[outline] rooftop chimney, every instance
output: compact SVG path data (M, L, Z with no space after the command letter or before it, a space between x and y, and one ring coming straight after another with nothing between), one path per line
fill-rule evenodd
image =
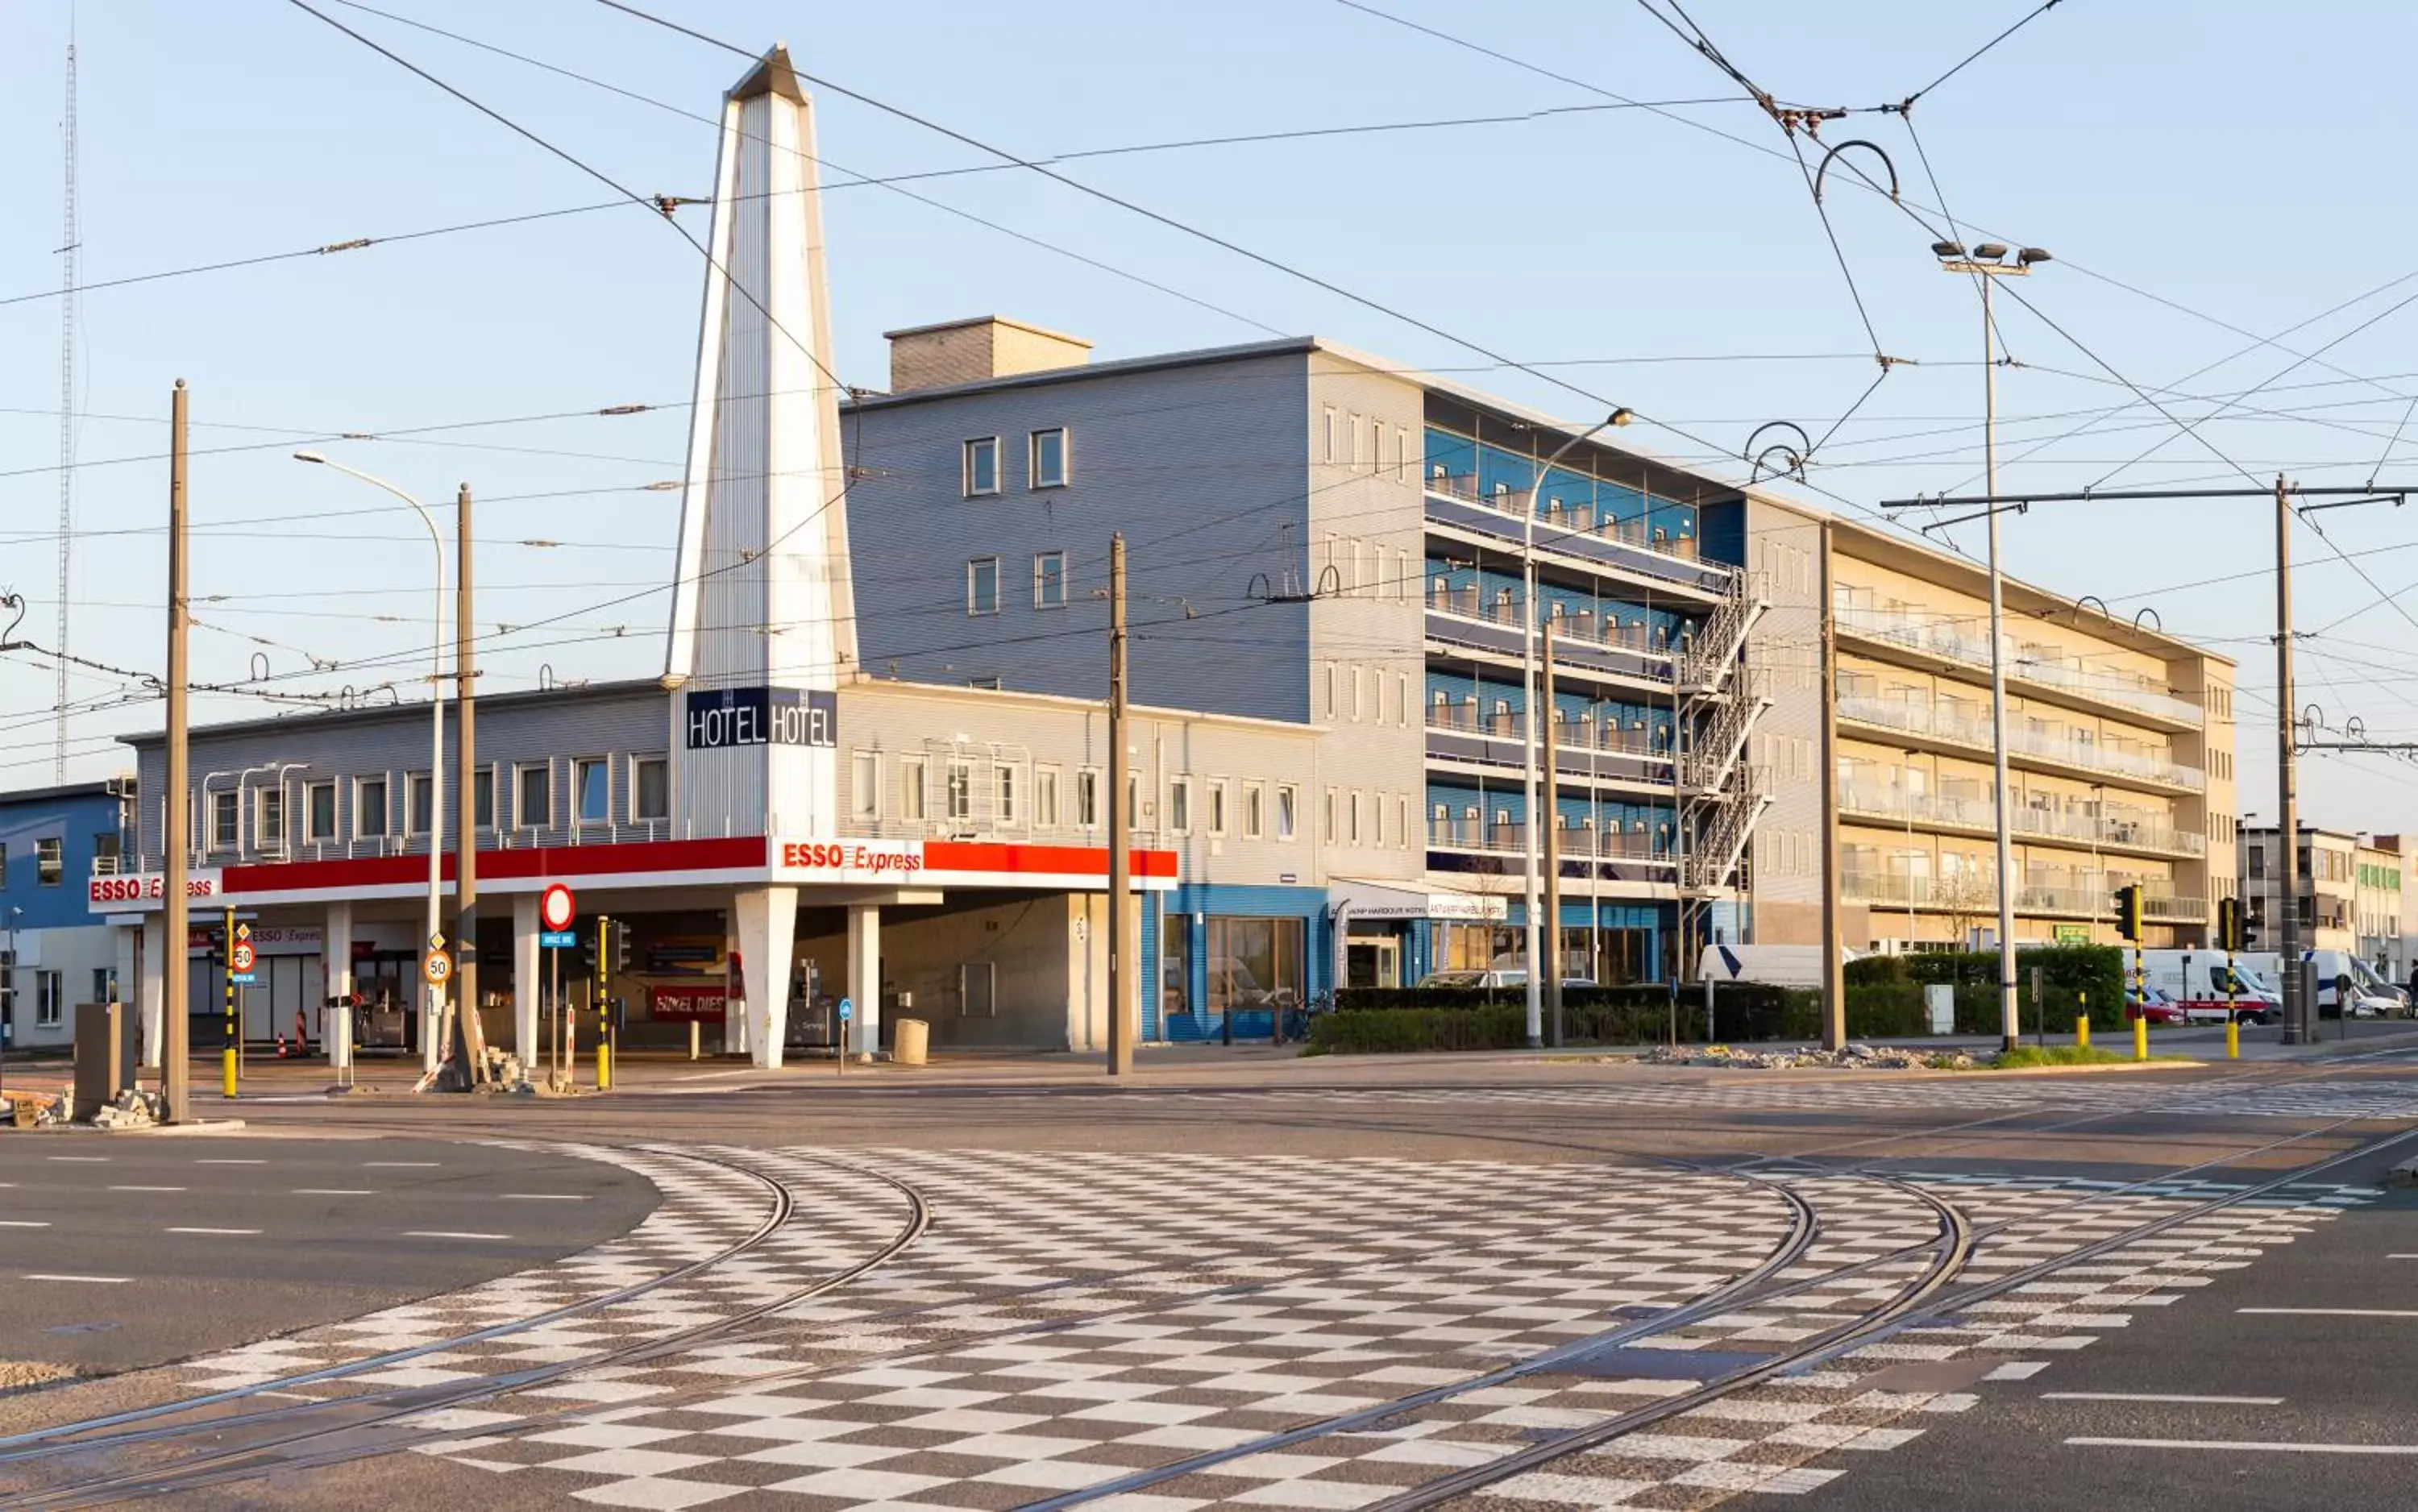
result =
M1022 374L1080 366L1087 362L1092 344L1076 337L996 315L991 315L884 332L891 348L891 392L900 393Z

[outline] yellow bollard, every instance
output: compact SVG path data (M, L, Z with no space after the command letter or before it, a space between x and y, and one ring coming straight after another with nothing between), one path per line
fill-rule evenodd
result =
M2134 1052L2135 1060L2145 1061L2149 1057L2149 1023L2145 1016L2134 1019Z
M2078 1048L2085 1050L2089 1049L2089 1021L2087 1014L2076 1017L2076 1044Z
M238 1067L237 1051L232 1045L222 1050L222 1096L230 1101L238 1097Z
M600 1092L609 1091L611 1087L613 1052L609 1036L600 1035L596 1050L597 1088Z
M2227 1059L2239 1059L2239 1020L2228 1016L2227 1026L2226 1043Z

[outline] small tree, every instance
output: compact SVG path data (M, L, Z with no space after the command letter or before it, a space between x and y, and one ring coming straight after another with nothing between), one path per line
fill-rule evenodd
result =
M1969 951L1972 927L1976 920L1994 913L1997 900L1995 888L1977 871L1960 870L1942 876L1934 893L1935 901L1949 916L1956 950L1961 953Z

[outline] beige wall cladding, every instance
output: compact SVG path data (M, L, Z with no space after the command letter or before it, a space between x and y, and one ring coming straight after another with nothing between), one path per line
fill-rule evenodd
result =
M891 392L906 392L1020 374L1079 366L1088 361L1092 344L1081 339L994 315L886 332L891 357Z

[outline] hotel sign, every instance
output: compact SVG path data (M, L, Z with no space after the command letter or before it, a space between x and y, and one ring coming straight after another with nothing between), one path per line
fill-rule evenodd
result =
M836 745L836 694L831 691L755 686L688 691L684 701L685 745L690 751L774 745L831 748Z

